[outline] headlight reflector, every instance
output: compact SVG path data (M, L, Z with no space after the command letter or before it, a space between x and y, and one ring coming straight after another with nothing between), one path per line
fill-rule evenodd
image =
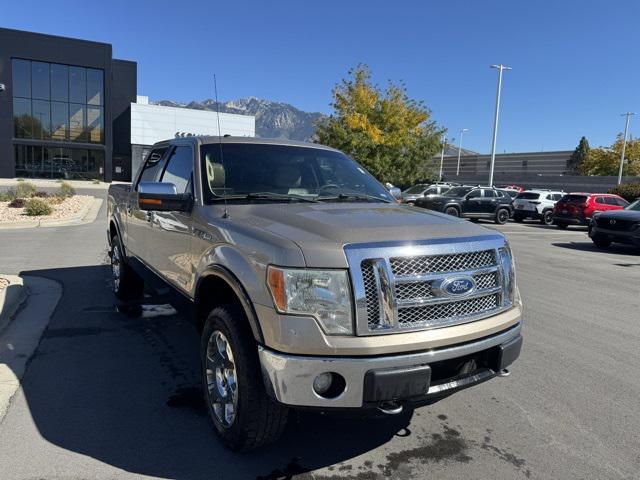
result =
M516 288L515 267L511 250L507 243L504 247L499 249L499 255L504 285L504 306L510 306L517 302L516 296L517 286Z
M327 334L345 335L353 334L353 323L350 285L347 270L324 270L292 269L269 266L267 274L267 283L273 298L277 310L282 313L307 315L314 316Z

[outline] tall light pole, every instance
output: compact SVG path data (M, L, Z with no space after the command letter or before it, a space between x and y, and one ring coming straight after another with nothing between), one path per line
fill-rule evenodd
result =
M458 153L457 164L456 176L459 176L460 164L462 141L463 133L469 130L468 128L464 128L460 130L459 145Z
M508 70L512 70L512 68L501 64L499 65L491 65L490 68L494 68L499 70L498 82L497 91L495 112L492 145L492 150L491 157L490 168L489 187L493 186L493 181L495 161L495 157L499 116L500 101L502 84L502 79L503 71Z
M441 159L440 164L439 179L440 183L442 181L443 173L443 163L444 155L446 144L446 135L443 134L442 141Z
M633 112L628 112L620 115L622 116L626 116L624 135L623 144L620 163L618 178L618 185L622 184L622 179L624 163L626 146L627 140L627 136L629 125L630 117L636 114Z

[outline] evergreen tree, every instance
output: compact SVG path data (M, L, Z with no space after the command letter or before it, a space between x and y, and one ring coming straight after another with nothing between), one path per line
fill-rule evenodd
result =
M571 173L577 173L589 154L590 149L588 141L585 136L582 136L581 140L569 159L567 166Z

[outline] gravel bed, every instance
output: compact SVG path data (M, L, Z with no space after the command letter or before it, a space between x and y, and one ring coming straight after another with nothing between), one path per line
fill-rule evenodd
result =
M8 207L8 202L0 202L0 224L5 223L20 222L24 221L45 219L58 220L63 220L68 219L74 216L91 202L94 197L85 195L76 195L66 199L60 204L51 204L53 211L50 215L44 216L28 216L24 214L24 208L12 208ZM51 199L44 198L43 200L49 202Z

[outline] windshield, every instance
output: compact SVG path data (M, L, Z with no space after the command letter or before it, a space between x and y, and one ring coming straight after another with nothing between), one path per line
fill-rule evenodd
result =
M472 190L473 187L455 187L444 193L444 196L449 197L461 197L465 195Z
M587 201L587 196L583 195L579 195L569 194L561 198L560 202L563 203L582 203Z
M421 193L426 190L428 186L426 185L416 185L409 188L402 193L409 194L417 194Z
M202 179L205 204L223 198L268 201L301 200L308 199L343 201L347 200L360 201L365 200L391 202L395 201L389 192L372 176L354 161L340 152L318 148L278 145L246 143L226 143L201 145ZM220 157L222 147L223 162Z
M640 199L639 199L626 206L625 209L627 210L640 211Z

